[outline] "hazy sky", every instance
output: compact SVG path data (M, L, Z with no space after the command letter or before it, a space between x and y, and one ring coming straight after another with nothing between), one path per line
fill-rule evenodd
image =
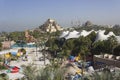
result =
M73 21L78 21L78 19L82 23L88 20L89 20L96 24L109 24L111 25L116 24L120 24L120 0L0 0L0 31L7 31L22 30L31 28L35 28L42 24L49 18L55 19L59 25L60 24L63 27L70 26L72 20Z

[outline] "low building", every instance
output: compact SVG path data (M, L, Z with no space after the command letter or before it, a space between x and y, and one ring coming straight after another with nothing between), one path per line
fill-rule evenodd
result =
M13 41L5 41L3 42L2 43L2 49L9 49L11 46L12 45L16 43Z

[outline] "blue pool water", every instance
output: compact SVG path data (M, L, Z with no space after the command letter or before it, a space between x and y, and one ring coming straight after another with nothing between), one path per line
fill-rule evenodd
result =
M28 44L26 44L20 45L15 44L10 47L13 48L26 47L30 48L37 47L33 44L26 45Z
M14 56L16 56L17 52L12 52L10 53Z

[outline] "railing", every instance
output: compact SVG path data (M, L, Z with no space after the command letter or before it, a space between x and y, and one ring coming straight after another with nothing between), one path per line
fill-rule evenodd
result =
M116 60L109 59L105 58L101 58L97 57L94 56L93 60L94 58L94 66L98 68L98 67L102 67L101 68L106 66L110 66L119 67L120 69L120 61Z

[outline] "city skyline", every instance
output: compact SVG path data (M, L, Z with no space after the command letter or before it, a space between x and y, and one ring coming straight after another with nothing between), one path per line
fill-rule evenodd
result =
M71 21L77 21L77 20L83 23L88 20L89 20L95 24L102 25L110 25L119 24L120 22L120 10L120 0L82 0L61 0L0 0L0 31L16 31L27 29L35 28L43 24L48 18L55 19L59 25L60 25L63 27L71 27Z

